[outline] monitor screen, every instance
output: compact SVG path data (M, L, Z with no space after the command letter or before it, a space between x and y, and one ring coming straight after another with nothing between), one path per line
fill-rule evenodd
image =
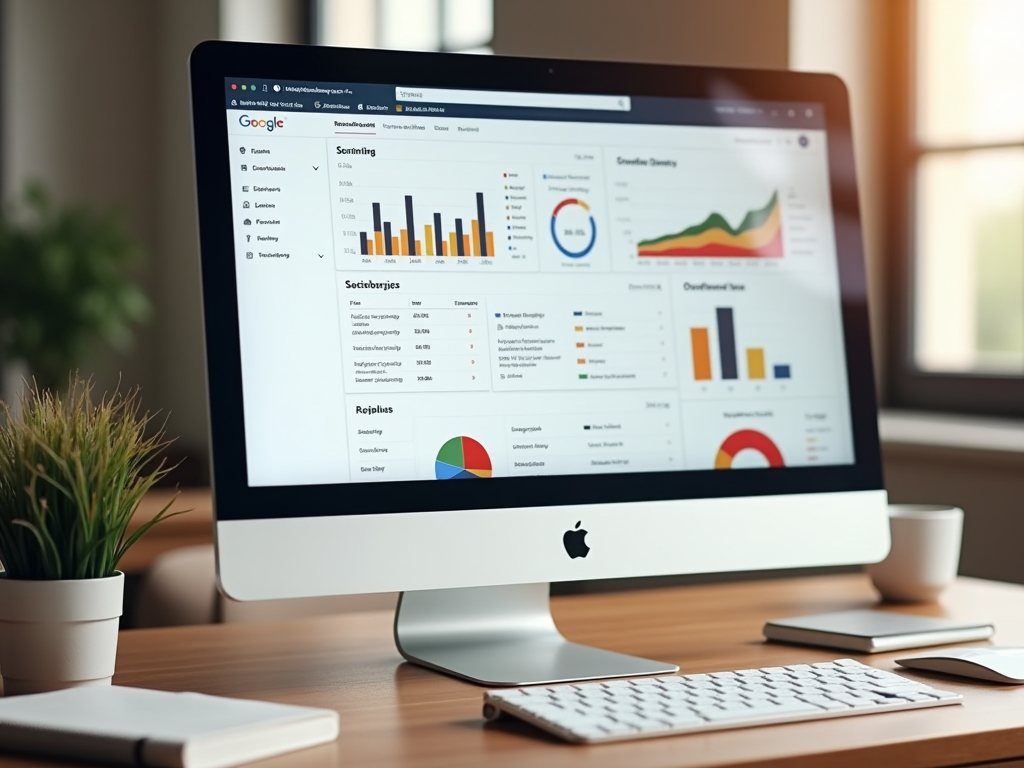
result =
M824 104L718 98L538 93L228 77L224 83L237 295L246 472L249 487L476 479L850 465L856 463Z

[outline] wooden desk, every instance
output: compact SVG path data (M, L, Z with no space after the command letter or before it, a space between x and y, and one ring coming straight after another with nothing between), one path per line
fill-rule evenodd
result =
M128 574L143 574L155 558L163 552L181 547L213 543L213 512L211 491L205 488L190 488L181 490L171 510L193 510L164 521L153 528L129 549L120 562L119 569ZM151 519L173 498L175 490L159 489L147 493L129 524L129 531L134 531L142 524Z
M391 614L379 612L315 618L261 625L226 625L122 632L115 683L316 705L338 709L343 721L338 742L259 763L264 768L339 766L529 767L560 766L666 767L671 766L795 766L839 768L989 765L1024 767L1024 688L941 680L941 687L964 693L966 705L586 747L569 746L520 724L485 725L481 718L481 689L404 663L391 644ZM552 603L557 622L571 639L679 663L685 673L830 660L847 654L762 642L759 629L768 618L874 605L874 594L864 577L856 575L741 583L558 598ZM999 644L1024 645L1024 587L962 578L939 605L902 609L924 614L996 621ZM70 764L3 757L4 768L24 768ZM859 657L882 669L894 669L895 653Z

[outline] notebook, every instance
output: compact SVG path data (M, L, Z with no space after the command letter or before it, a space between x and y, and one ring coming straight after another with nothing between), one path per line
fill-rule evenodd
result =
M774 620L766 623L762 632L766 639L871 653L987 639L994 633L993 625L981 622L970 622L873 610L853 610Z
M176 693L116 686L93 686L0 699L0 752L18 752L52 757L81 759L127 766L151 766L155 768L224 768L335 740L340 727L336 711L188 693Z

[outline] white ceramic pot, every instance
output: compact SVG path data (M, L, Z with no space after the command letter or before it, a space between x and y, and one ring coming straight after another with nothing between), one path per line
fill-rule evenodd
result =
M37 581L9 579L0 574L0 669L5 695L35 693L87 685L109 685L115 668L119 620L123 604L124 575L118 571L114 576L100 579Z

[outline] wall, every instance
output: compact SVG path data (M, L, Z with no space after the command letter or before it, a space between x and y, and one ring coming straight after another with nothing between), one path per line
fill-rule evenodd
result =
M1024 584L1024 557L1021 552L1024 539L1024 452L962 448L950 446L888 442L883 445L887 485L892 503L935 503L959 506L966 512L960 566L960 574L1007 581Z
M827 72L841 76L849 89L856 165L868 276L876 379L880 387L884 381L883 363L886 358L884 261L886 192L884 180L886 103L884 97L883 47L889 39L885 29L884 0L790 0L789 31L789 67L798 71Z
M190 467L193 477L203 479L207 473L206 458L208 438L203 331L200 292L198 245L188 77L188 57L192 48L202 40L217 37L219 23L217 3L210 0L160 0L157 4L157 45L151 54L155 57L159 85L161 129L155 138L158 163L152 185L157 198L159 237L154 273L158 323L157 352L154 368L157 379L155 406L169 412L168 434L180 436L176 450L196 461Z
M304 0L219 0L219 12L221 39L241 41L280 43L301 43L305 41L308 31L301 27L305 21L303 10ZM364 5L366 0L362 0L359 5Z
M769 68L785 68L788 64L788 0L561 0L495 0L493 50L499 54L530 56Z
M27 179L40 179L60 202L85 202L98 208L114 204L124 207L128 226L148 254L140 278L155 307L154 321L140 329L137 345L126 355L103 351L82 370L95 375L102 390L118 384L142 385L144 406L169 414L168 434L179 438L175 452L200 459L190 466L193 480L205 475L207 423L188 74L188 53L200 40L217 38L223 26L231 38L297 42L304 33L295 12L300 0L87 0L5 0L0 7L0 54L3 58L0 111L3 116L0 181L4 201L10 201Z
M56 203L85 202L100 208L114 204L124 207L129 227L149 255L141 275L150 295L153 291L152 269L157 257L159 207L154 187L158 161L158 122L151 120L158 64L150 52L156 43L157 5L129 0L94 0L88 3L56 2L49 0L5 0L0 24L3 83L0 89L3 120L0 188L5 203L20 193L26 180L40 180L52 193ZM127 384L142 384L148 394L157 388L156 359L157 325L142 328L136 348L126 355L107 353L93 366L104 389L117 383L119 371ZM140 122L149 111L150 128L140 131Z

